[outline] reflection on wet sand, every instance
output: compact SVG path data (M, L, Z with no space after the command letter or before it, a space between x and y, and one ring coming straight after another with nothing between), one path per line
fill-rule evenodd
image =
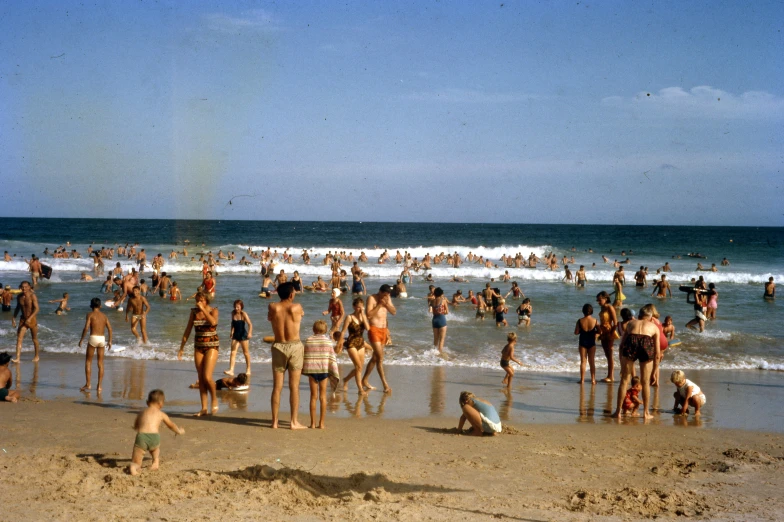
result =
M346 410L351 416L359 418L362 416L360 406L364 406L365 416L382 416L384 411L386 401L390 395L385 393L375 393L371 392L364 396L357 394L356 400L352 401L349 397L349 393L344 393L343 403L345 406ZM380 397L378 406L375 412L373 410L372 402L376 397Z
M227 406L229 410L247 411L248 403L248 397L250 393L250 390L241 391L225 390L220 390L216 392L219 403Z
M146 400L145 387L146 361L129 361L121 369L122 379L112 379L112 391L111 395L113 399L121 398L128 400Z
M431 415L438 415L443 413L445 404L444 384L445 378L445 369L441 365L433 368L431 375L430 410Z
M579 413L577 421L583 423L595 423L594 415L595 411L596 385L594 384L590 385L590 391L587 405L586 402L586 396L585 385L581 384L580 386L579 401L579 405L578 409Z
M508 422L510 419L510 414L512 407L513 401L513 397L512 390L508 388L505 388L501 391L504 395L504 399L501 400L500 405L498 411L500 419L504 422Z

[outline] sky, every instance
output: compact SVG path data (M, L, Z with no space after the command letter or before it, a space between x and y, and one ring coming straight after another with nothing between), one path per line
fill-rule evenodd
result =
M0 3L0 215L28 217L145 218L213 219L784 226L784 4L780 1L731 2L525 1L256 2L34 1Z

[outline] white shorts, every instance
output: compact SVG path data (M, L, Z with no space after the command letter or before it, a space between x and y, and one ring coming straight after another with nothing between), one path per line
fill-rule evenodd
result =
M400 292L399 295L400 298L407 298L408 296L407 297L407 292Z
M91 335L88 340L88 344L94 347L99 348L105 347L105 336L101 335Z

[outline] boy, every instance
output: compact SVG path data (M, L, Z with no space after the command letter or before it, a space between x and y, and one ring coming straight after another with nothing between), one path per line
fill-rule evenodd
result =
M129 467L129 474L138 475L141 470L142 463L145 451L149 451L153 459L150 471L159 469L160 445L159 428L161 421L176 434L183 435L186 431L174 424L162 410L165 399L163 390L155 389L148 394L147 407L139 413L134 424L134 428L137 432L132 453L132 461Z
M12 383L12 375L8 367L12 357L6 352L0 353L0 402L4 401L16 403L20 395L18 391L10 390Z
M88 341L85 364L86 384L79 390L84 391L90 390L91 380L91 366L93 355L97 352L98 378L97 391L102 391L102 381L104 373L104 366L103 364L105 347L111 347L112 341L112 329L108 317L100 311L101 299L96 297L91 300L90 304L91 312L86 315L86 320L84 328L78 344L80 348L89 327L90 335ZM109 339L107 344L104 335L104 330L108 330Z
M318 429L325 429L325 414L327 403L326 397L327 391L327 379L331 380L334 390L339 380L339 372L331 338L327 336L327 325L325 321L319 320L313 324L313 335L306 340L304 348L304 360L302 373L308 376L310 385L310 429L316 428L316 406L317 396L320 403L320 411Z
M514 357L514 349L517 339L516 333L510 332L507 336L507 343L502 350L500 364L506 373L506 377L502 380L502 384L505 384L507 388L511 388L511 383L515 372L510 365L510 361L513 361L522 367L522 363Z
M638 376L634 376L631 381L631 387L627 391L623 402L622 411L624 415L630 415L634 417L639 415L638 409L642 402L638 397L639 393L642 389L641 381Z
M141 327L141 339L144 344L148 344L148 339L146 327L146 317L150 310L150 306L148 300L141 295L141 291L139 286L134 286L132 290L132 295L129 299L126 307L125 320L127 323L129 312L132 316L131 323L131 331L135 337L138 344L140 336L137 332L137 324Z
M69 295L67 292L63 294L63 298L58 300L50 300L49 303L58 303L58 307L55 311L55 315L61 315L65 312L70 310L68 303Z
M248 377L246 373L239 373L235 378L227 377L223 378L216 381L216 390L232 390L243 391L249 389L248 381Z
M673 408L675 414L688 415L688 410L690 406L695 408L694 416L699 416L701 407L706 403L706 398L704 394L697 385L686 378L683 371L677 370L671 374L671 382L678 388L674 394L675 402Z

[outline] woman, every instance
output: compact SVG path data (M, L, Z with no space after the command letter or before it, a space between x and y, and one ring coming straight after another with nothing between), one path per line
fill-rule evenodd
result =
M299 275L298 271L294 271L294 273L291 282L294 286L295 293L302 293L303 291L303 286L302 281Z
M347 391L349 382L352 377L355 378L359 395L367 395L365 390L361 383L362 372L365 360L365 349L364 332L370 328L368 320L364 310L364 302L361 297L357 297L352 301L353 313L346 316L343 324L336 351L338 354L343 350L345 336L345 344L348 355L354 366L350 373L344 379L343 390Z
M616 274L614 277L613 283L614 289L613 294L615 298L613 305L617 310L623 307L623 302L626 297L623 293L623 282L621 278Z
M249 349L249 340L252 336L252 331L253 325L248 315L244 310L244 304L242 300L236 300L234 303L234 309L231 318L231 324L230 335L231 341L230 368L223 373L234 376L234 369L238 347L242 347L246 362L246 374L251 376L251 367Z
M195 416L200 416L217 413L218 405L215 397L216 386L212 376L217 359L219 346L219 341L217 330L219 312L217 308L209 307L209 297L204 292L198 292L195 298L196 308L191 309L188 323L184 333L178 355L178 360L182 360L185 345L193 328L195 327L194 360L198 376L198 382L201 404L201 409ZM207 410L207 395L209 391L211 401L211 409Z
M621 375L618 392L616 409L612 416L620 419L622 405L633 373L635 361L640 360L640 377L642 386L643 404L643 416L645 420L653 418L649 410L651 377L658 373L658 367L661 354L660 349L660 335L659 330L653 322L653 304L642 307L638 315L639 319L634 319L629 322L621 339L619 351L621 366Z
M460 395L459 401L462 411L458 426L458 434L462 433L463 427L467 420L471 426L473 430L467 434L474 436L481 436L485 434L494 435L502 431L502 427L499 415L493 406L488 402L478 398L472 393L464 390Z
M363 275L361 271L357 270L356 272L352 271L353 280L352 287L352 296L364 295L366 293L366 289L365 284L363 279Z
M203 287L206 294L212 301L215 297L215 280L212 275L212 271L208 271L203 281Z
M620 337L616 330L617 322L617 317L615 309L609 303L609 296L605 290L596 295L596 302L600 305L601 309L599 313L599 334L601 341L602 347L608 363L608 376L601 381L606 382L613 382L614 378L614 361L613 357L614 341Z
M434 298L431 307L431 311L433 315L432 324L434 338L433 345L438 348L440 354L443 352L447 328L446 316L449 312L448 307L448 303L441 288L437 287L433 292Z
M336 331L340 328L340 324L344 317L345 313L342 303L339 297L341 292L338 288L333 288L332 293L332 297L329 302L327 310L322 312L322 315L330 315L332 326L330 330L330 334Z
M715 288L715 284L711 282L708 286L708 291L707 295L708 299L707 304L707 318L710 320L715 320L716 316L717 305L718 296L718 292Z
M582 308L583 317L577 321L574 334L579 335L578 344L578 349L580 357L580 379L578 383L583 384L586 367L586 363L590 364L591 384L596 384L595 356L596 346L596 337L598 333L598 322L592 317L593 311L593 307L587 303Z

